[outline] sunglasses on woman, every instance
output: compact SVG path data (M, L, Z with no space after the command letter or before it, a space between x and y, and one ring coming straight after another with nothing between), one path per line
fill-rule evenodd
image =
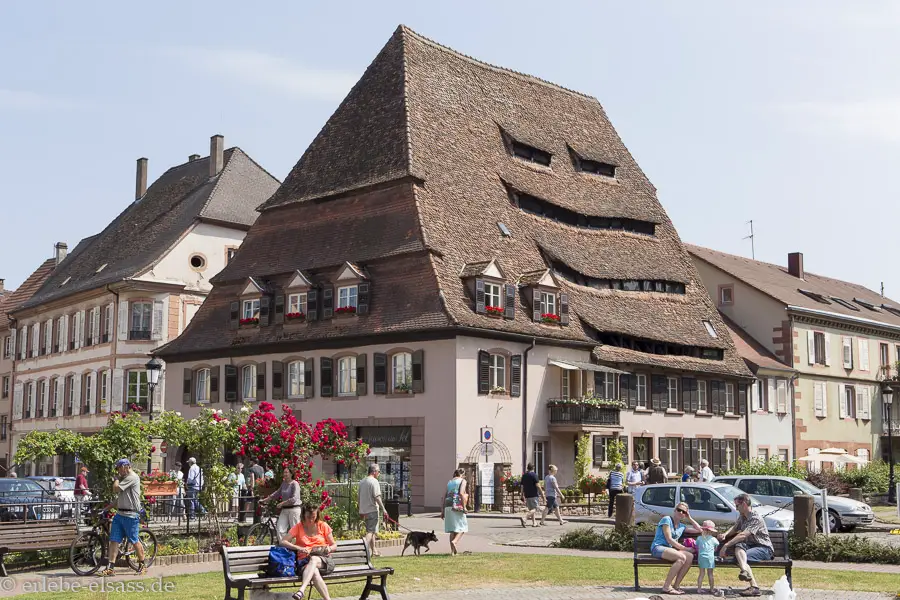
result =
M686 515L688 515L689 514L687 510L679 508L678 509L677 507L676 512Z

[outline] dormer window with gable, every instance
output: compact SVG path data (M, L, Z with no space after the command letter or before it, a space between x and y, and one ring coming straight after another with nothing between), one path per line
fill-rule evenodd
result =
M534 322L552 325L569 325L569 315L568 294L560 292L560 285L548 268L523 274L519 281L520 285L529 287L531 291L530 297L532 302L532 318Z
M349 262L345 262L334 281L336 287L323 289L323 318L329 318L334 315L357 315L368 314L370 305L371 284L363 270L358 266Z
M319 293L309 277L304 273L298 270L292 276L284 288L284 293L275 297L274 318L274 323L298 324L317 320Z
M467 264L462 269L460 276L470 287L470 292L474 292L476 313L509 319L514 319L517 293L517 285L504 283L506 277L495 260Z
M250 277L247 284L243 290L239 301L232 301L230 308L231 329L241 327L269 326L270 308L273 303L271 294L268 285L254 277Z

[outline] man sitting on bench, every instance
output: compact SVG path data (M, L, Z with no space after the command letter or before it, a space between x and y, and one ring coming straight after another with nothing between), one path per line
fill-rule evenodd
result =
M724 559L729 548L734 546L734 555L740 569L739 580L749 582L749 587L741 592L740 596L760 596L760 591L751 569L748 563L772 560L774 556L774 551L766 525L762 517L752 511L750 495L740 494L734 498L734 503L739 515L733 527L723 535L719 535L719 541L729 540L721 546L720 556Z

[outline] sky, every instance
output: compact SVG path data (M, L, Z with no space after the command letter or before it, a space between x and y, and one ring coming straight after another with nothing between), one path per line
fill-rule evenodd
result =
M135 159L148 157L150 181L194 153L208 155L210 135L224 134L226 147L239 146L279 179L284 178L341 100L400 23L475 58L540 77L598 98L630 151L658 190L659 197L684 241L750 257L749 220L753 220L756 258L786 266L788 252L803 251L806 270L859 283L900 300L900 276L894 264L900 211L893 180L900 143L900 3L816 1L546 2L331 2L161 1L140 3L47 1L0 3L0 274L9 289L18 286L64 240L72 249L80 239L99 232L134 199Z

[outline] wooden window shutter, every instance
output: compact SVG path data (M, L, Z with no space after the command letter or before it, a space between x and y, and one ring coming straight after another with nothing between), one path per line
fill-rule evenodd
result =
M541 322L541 318L542 314L541 309L541 290L535 286L532 290L532 311L533 313L532 317L534 322Z
M699 454L699 440L695 438L691 440L691 451L692 459L691 465L696 465L695 468L699 470L700 467L699 462L700 461Z
M274 298L274 315L273 320L275 324L284 324L285 300L285 294L277 294Z
M387 356L383 353L373 353L373 394L386 394L387 390Z
M636 375L623 375L620 380L620 383L624 389L628 388L627 401L627 407L633 409L637 407L637 400Z
M310 398L314 397L314 358L309 358L304 361L304 384L305 398Z
M272 361L272 400L284 400L284 363L280 361Z
M690 411L694 413L698 412L700 410L699 403L699 384L698 380L694 379L693 382L693 393L691 398L691 402Z
M475 279L475 312L482 314L486 313L484 281L484 279Z
M721 405L722 404L720 396L721 394L721 388L722 382L718 381L711 381L709 384L710 390L711 414L722 414Z
M326 287L322 290L322 319L329 319L333 317L334 307L334 286Z
M316 321L318 317L318 290L314 289L310 289L307 293L307 308L306 321Z
M844 385L838 385L839 396L838 400L839 410L839 418L843 419L848 416L846 411L847 405L846 401L847 393L847 389L854 389L850 386Z
M739 448L740 458L743 460L748 460L748 445L746 439L741 439L739 442Z
M270 323L270 315L271 297L268 295L263 295L260 299L259 323L261 327L268 326Z
M357 314L368 314L370 309L371 287L371 282L362 282L358 284L357 309Z
M424 393L424 350L417 350L412 353L412 389L413 393Z
M488 352L479 349L478 354L478 370L477 389L479 394L486 394L490 392L490 356Z
M655 375L651 377L652 389L652 409L658 411L665 410L663 403L663 398L667 391L667 382L666 377Z
M512 356L510 362L511 366L510 375L510 393L511 397L521 397L522 363L522 355L518 354Z
M830 366L831 362L830 355L830 349L831 345L830 334L826 332L823 336L824 338L825 363L826 366Z
M225 402L234 402L238 400L238 374L237 367L230 365L225 365L224 368L225 390Z
M504 316L505 319L515 319L515 313L517 297L517 287L513 284L504 284L505 293Z
M263 362L257 363L256 376L256 400L259 402L266 400L266 369L267 363Z
M682 452L684 464L687 465L693 464L692 460L691 447L691 440L688 438L683 438L682 442L683 448Z
M209 395L210 403L217 403L220 401L219 390L219 381L220 367L211 367L209 370Z
M165 330L165 317L164 302L160 300L154 300L152 310L151 335L151 340L160 340L164 339L163 333Z
M560 325L568 325L570 320L569 313L569 295L566 293L560 293L559 298L559 307Z
M357 396L363 396L367 395L367 382L366 378L367 358L367 354L363 353L357 355L356 362L356 388Z
M738 397L737 401L738 407L738 415L745 415L747 412L747 405L748 387L746 383L738 383Z
M721 464L720 455L720 441L717 439L713 439L711 442L711 467L714 472L719 472Z
M320 363L321 397L333 397L333 359L324 357L320 358Z
M815 341L814 337L815 335L812 330L807 330L808 354L808 364L811 365L815 364Z
M240 311L240 301L232 301L230 304L230 329L235 330L239 329Z
M189 367L185 367L183 371L183 404L188 405L192 404L193 392L193 370Z

